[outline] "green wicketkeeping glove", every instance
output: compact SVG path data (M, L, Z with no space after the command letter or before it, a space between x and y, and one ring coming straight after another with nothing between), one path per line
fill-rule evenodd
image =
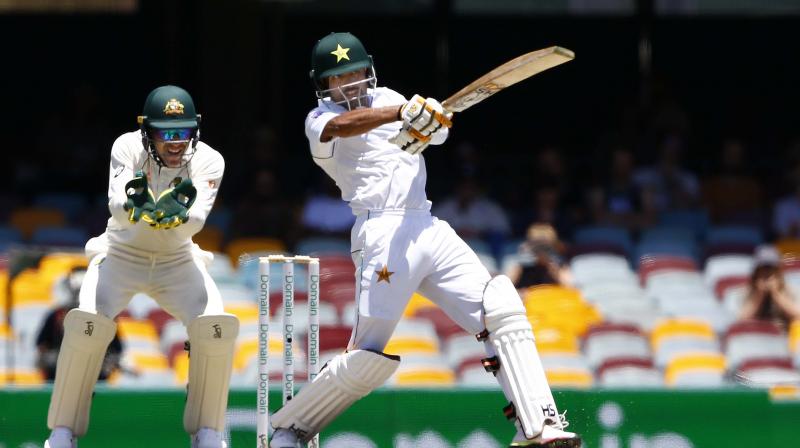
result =
M150 225L160 229L170 229L188 221L189 209L196 199L197 191L193 185L191 179L186 178L176 186L165 191L160 195L155 207L153 215L157 222Z
M128 218L131 223L135 223L143 218L147 222L153 221L150 215L155 209L156 202L152 191L148 186L147 178L141 170L136 172L134 178L129 181L125 186L125 191L127 199L123 207L125 211L129 212Z

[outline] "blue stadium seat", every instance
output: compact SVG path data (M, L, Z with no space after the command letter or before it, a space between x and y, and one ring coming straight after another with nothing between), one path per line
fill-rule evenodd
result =
M658 220L659 226L684 228L692 230L698 239L703 239L710 224L710 220L706 210L676 210L664 212L660 215Z
M348 255L350 252L350 242L347 240L342 238L320 237L309 237L299 241L295 248L295 252L299 255L309 255L332 254L339 254Z
M65 215L70 222L76 222L87 207L87 203L86 198L81 195L76 193L58 192L40 194L33 199L33 206L39 208L47 208L59 210Z
M16 244L20 244L22 241L22 237L21 232L17 229L13 227L7 226L0 226L0 252L5 252L11 245Z
M31 238L31 243L37 245L64 246L74 246L81 247L85 245L89 237L85 229L76 227L41 227L34 232Z
M763 243L764 239L761 230L756 227L750 226L716 226L709 229L706 239L706 244L710 245L733 244L737 244L750 245L754 247Z
M573 239L576 244L605 244L617 246L628 254L632 253L633 245L632 239L628 230L622 227L604 226L588 226L577 229Z

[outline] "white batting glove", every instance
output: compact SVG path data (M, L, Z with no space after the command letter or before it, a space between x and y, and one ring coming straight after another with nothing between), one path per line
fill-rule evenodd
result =
M402 149L412 154L418 154L428 146L432 135L438 131L452 126L451 118L453 113L446 112L438 101L432 98L423 99L420 95L415 95L400 109L400 117L404 123L400 132L389 140L392 143L396 144Z

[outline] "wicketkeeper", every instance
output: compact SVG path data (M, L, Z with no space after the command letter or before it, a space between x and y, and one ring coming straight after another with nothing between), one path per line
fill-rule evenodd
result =
M218 152L199 140L200 117L188 92L179 87L168 85L154 89L146 99L138 130L124 134L115 141L111 151L108 198L111 215L105 233L88 241L86 251L90 264L79 294L79 307L70 311L64 319L64 337L58 358L56 376L48 414L48 426L52 431L44 448L72 448L77 446L77 439L87 432L92 395L106 349L116 332L114 318L125 308L133 295L142 292L154 298L163 308L187 327L190 346L190 367L183 425L191 437L191 446L199 448L225 448L222 438L234 347L239 327L236 317L224 312L220 294L206 267L214 256L192 243L192 236L202 228L215 200L223 176L224 159ZM152 443L151 436L141 432L142 445Z

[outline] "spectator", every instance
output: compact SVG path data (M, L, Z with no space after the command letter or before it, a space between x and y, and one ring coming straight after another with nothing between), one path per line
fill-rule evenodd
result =
M721 149L720 158L715 169L715 174L703 181L703 200L709 211L711 218L716 222L750 224L761 225L762 190L756 178L748 173L752 166L747 159L747 148L742 140L729 138L724 141Z
M42 371L45 378L49 381L54 381L59 350L64 335L63 320L69 310L78 306L78 298L81 285L86 272L84 267L74 269L56 284L55 290L62 295L61 305L50 312L45 319L36 341L38 353L37 366ZM118 368L122 349L121 343L117 335L112 341L107 350L99 376L99 380L105 380Z
M618 148L612 151L608 178L604 186L598 186L590 189L588 193L588 208L592 216L593 223L622 226L632 230L638 230L653 224L656 216L654 200L650 190L642 188L633 181L634 158L630 150L623 148Z
M483 195L475 179L470 176L462 179L457 185L455 196L445 200L435 208L433 213L441 219L447 221L454 230L463 238L483 238L490 240L507 236L511 231L508 217L500 205Z
M306 202L303 208L301 221L305 231L310 234L324 236L336 236L349 238L350 230L355 221L355 217L349 205L343 201L336 185L331 179L326 176L321 180L317 193L313 194Z
M776 202L773 212L773 229L777 237L782 239L795 238L800 238L800 181L796 186L793 194L784 197Z
M297 228L293 209L290 201L281 196L279 183L273 170L262 168L256 172L252 178L252 183L239 199L232 221L231 230L233 237L267 237L280 239L290 246L293 242Z
M788 328L790 322L795 319L800 319L800 307L793 293L786 286L782 272L779 266L779 258L777 253L762 251L757 257L757 263L751 275L743 306L740 313L740 319L752 319L767 320L775 323L784 329Z
M561 256L562 245L555 230L550 224L536 223L529 227L525 241L520 245L518 254L519 262L511 267L507 274L518 290L544 284L553 284L563 286L572 286L571 272Z
M697 203L699 192L699 184L696 176L681 166L681 158L684 147L683 139L676 135L670 135L663 139L660 146L658 163L654 166L637 169L633 175L633 180L639 188L653 195L657 209L661 211L692 208Z

